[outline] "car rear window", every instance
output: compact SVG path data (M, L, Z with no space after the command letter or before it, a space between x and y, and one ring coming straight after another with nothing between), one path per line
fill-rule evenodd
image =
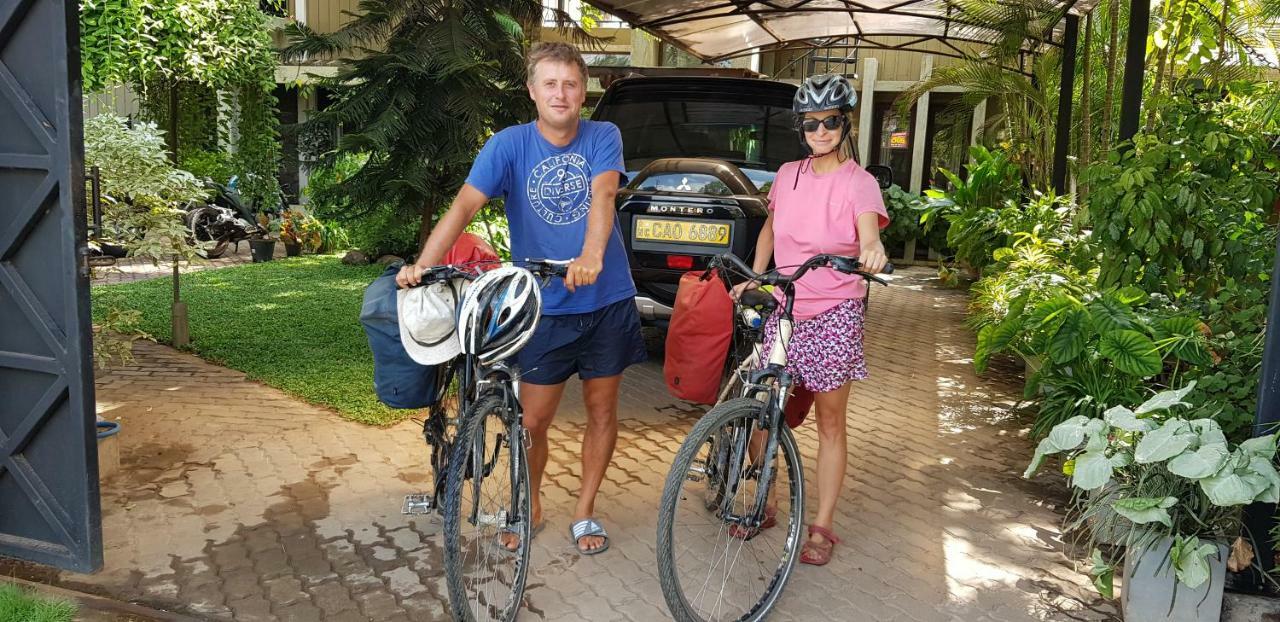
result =
M617 124L622 134L625 165L628 171L638 171L655 159L669 157L705 157L722 159L738 165L758 186L768 181L782 163L802 158L790 108L776 106L707 99L705 93L688 100L668 96L659 101L626 101L613 103L596 118Z
M666 173L648 176L637 185L638 190L679 192L705 194L719 196L732 196L732 191L725 183L713 175L696 173Z

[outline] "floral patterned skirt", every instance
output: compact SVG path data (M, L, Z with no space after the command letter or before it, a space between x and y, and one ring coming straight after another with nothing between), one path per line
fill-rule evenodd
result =
M863 352L863 332L865 300L860 298L846 301L810 319L797 321L787 348L788 360L787 371L797 378L800 385L815 393L834 391L850 381L866 379L868 375ZM765 344L772 343L781 311L771 316L765 328Z

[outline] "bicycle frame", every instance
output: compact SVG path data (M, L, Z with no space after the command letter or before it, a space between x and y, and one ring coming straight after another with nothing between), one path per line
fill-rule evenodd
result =
M793 381L791 375L786 371L787 357L785 345L789 340L794 328L794 319L784 312L779 319L772 343L768 344L768 363L756 370L758 362L764 360L766 344L760 341L752 343L752 352L733 373L745 380L739 396L758 400L764 404L757 426L766 435L763 448L758 460L752 460L760 469L756 475L761 483L757 487L755 500L750 511L742 516L733 513L733 500L742 481L744 462L750 458L753 434L736 431L726 471L729 480L725 482L726 492L720 502L719 514L727 522L751 529L759 526L763 521L773 476L774 464L778 448L779 427ZM725 399L732 386L731 382L721 391L720 400ZM743 378L749 371L751 376Z
M726 494L721 498L719 514L725 521L756 529L762 521L773 481L774 464L777 454L780 430L793 379L785 369L788 362L786 347L794 331L795 323L792 313L795 298L794 283L812 267L807 263L781 284L786 300L773 311L779 314L773 340L766 346L762 340L753 342L751 353L733 373L744 382L739 396L763 402L757 425L765 435L763 451L754 462L752 469L759 467L756 497L750 512L744 516L734 515L732 505L743 476L744 462L750 458L752 434L738 434L730 453L725 486ZM718 402L726 399L732 386L729 381L718 396ZM744 269L746 265L732 255L728 255L731 261ZM747 308L737 312L745 321ZM768 361L762 367L760 361Z
M466 355L465 368L479 379L475 381L475 397L471 403L478 403L487 396L496 395L515 416L507 425L507 442L511 443L512 457L509 474L512 495L511 504L504 516L482 517L479 510L480 486L484 478L491 476L500 448L496 446L492 448L492 458L488 458L490 451L478 440L471 450L472 470L471 484L473 488L472 501L467 520L474 526L485 520L499 520L503 528L520 521L520 482L524 475L521 471L519 456L529 447L527 433L523 425L523 412L518 399L518 385L515 371L503 361L489 366L482 366L474 355ZM465 422L459 421L459 427Z
M508 525L521 519L518 515L520 482L525 475L520 466L521 453L529 450L529 438L524 426L524 412L520 405L520 385L517 380L518 372L505 362L485 364L472 352L447 364L449 368L443 375L442 397L455 375L458 380L457 420L447 420L447 408L433 406L429 417L446 417L443 421L433 423L429 421L424 423L424 439L434 450L451 454L454 444L461 441L454 436L451 443L443 433L444 426L453 425L460 431L465 423L461 417L483 399L495 394L514 416L508 423L507 442L512 444L511 482L514 492L506 519ZM498 448L493 448L493 459L487 459L489 449L479 442L470 450L471 483L475 492L467 519L474 525L481 520L479 509L480 482L493 473L493 460L497 458ZM563 276L570 261L525 260L526 264L541 264L534 272L548 279L552 275ZM435 486L429 505L423 502L420 507L439 511L444 507L442 502L445 474L436 467ZM446 279L475 278L461 273L456 266L438 266L430 271ZM406 513L410 513L411 503L406 497Z

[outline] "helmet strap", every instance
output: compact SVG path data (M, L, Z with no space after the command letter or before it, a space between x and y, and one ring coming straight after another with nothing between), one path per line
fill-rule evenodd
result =
M849 138L851 134L850 126L847 122L842 128L841 133L841 138L831 150L820 154L815 154L805 138L802 130L800 135L800 139L806 155L808 159L817 159L838 151L845 143ZM843 162L842 156L840 161ZM838 154L841 156L844 154Z

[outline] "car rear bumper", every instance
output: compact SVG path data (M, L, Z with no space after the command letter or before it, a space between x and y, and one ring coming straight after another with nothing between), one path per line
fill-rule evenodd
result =
M642 294L635 297L635 302L642 321L648 323L660 322L664 323L670 320L673 310L672 308Z

